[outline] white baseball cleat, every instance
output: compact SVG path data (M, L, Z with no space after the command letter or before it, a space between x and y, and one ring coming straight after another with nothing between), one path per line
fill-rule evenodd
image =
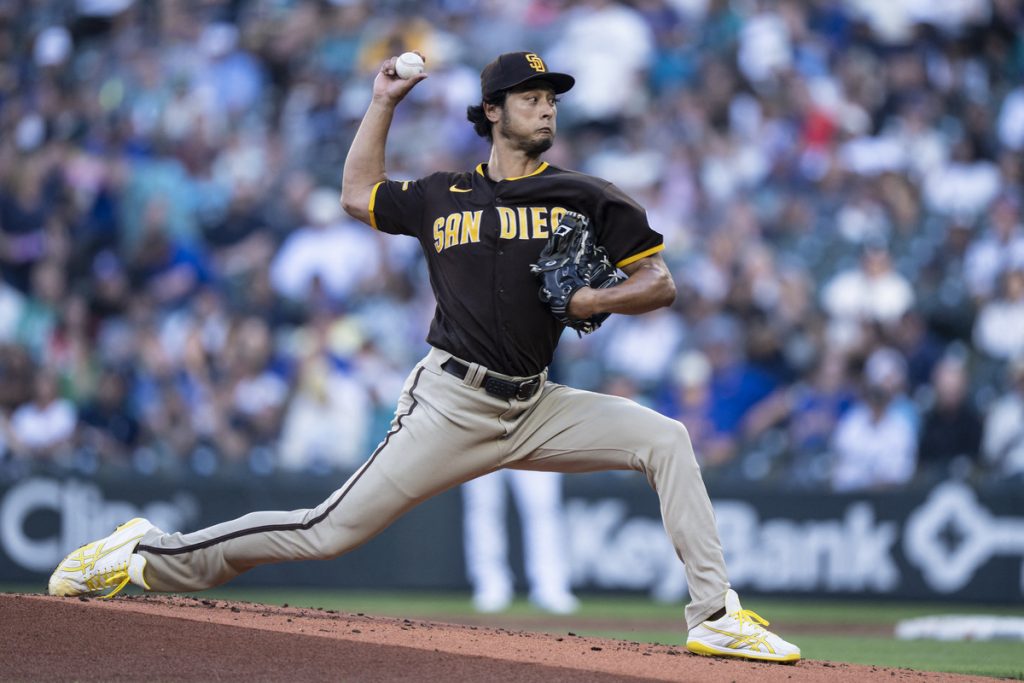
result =
M554 591L552 592L542 592L530 595L530 602L537 608L548 613L558 615L567 615L576 612L579 608L579 601L571 592L565 591Z
M714 621L705 621L689 630L686 647L690 652L700 655L729 657L772 662L795 663L801 659L800 649L765 628L769 623L751 610L743 610L735 590L729 589L726 595L726 615Z
M513 595L511 589L500 588L496 587L489 587L484 589L476 590L473 595L473 604L475 611L485 614L492 614L502 612L508 608L512 603Z
M156 527L147 520L135 517L117 528L111 535L83 546L69 554L58 566L49 579L48 591L51 596L73 596L92 595L113 588L101 598L111 598L121 591L129 582L146 589L150 589L143 576L147 560L133 551L146 532Z

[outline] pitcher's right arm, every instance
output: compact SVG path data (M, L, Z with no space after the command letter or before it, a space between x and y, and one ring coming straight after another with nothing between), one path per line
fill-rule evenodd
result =
M373 188L387 177L385 171L385 149L387 136L396 106L417 83L428 77L424 72L407 79L398 78L394 69L396 56L385 61L375 79L371 102L354 138L344 165L340 202L348 215L370 225L370 202Z

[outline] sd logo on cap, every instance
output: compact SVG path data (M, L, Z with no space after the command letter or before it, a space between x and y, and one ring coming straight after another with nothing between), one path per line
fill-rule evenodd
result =
M551 85L557 95L563 93L574 87L575 79L567 74L548 71L541 57L535 53L525 52L503 53L481 71L481 90L483 97L487 99L499 92L518 86L533 80L543 81Z

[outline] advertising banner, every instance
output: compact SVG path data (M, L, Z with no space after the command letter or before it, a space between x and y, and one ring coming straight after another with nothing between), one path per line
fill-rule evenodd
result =
M803 493L711 491L731 583L745 593L798 594L838 597L842 596L1024 603L1024 494L1013 489L976 490L961 482L946 482L926 490L858 495ZM624 495L622 481L610 486L606 481L568 499L567 514L575 585L650 591L654 597L672 601L685 596L685 580L678 568L678 559L661 525L655 497L636 481Z
M745 593L1024 603L1024 494L1011 488L990 490L950 481L925 490L858 495L711 490L731 583ZM0 487L0 582L34 582L44 585L49 572L70 549L105 535L130 517L144 516L166 531L190 531L257 510L311 508L329 495L342 479L309 477L178 480L120 478L95 480L34 476ZM574 586L580 590L644 591L661 600L685 600L685 574L660 520L657 499L643 477L616 473L565 477L566 533ZM466 590L462 546L461 499L454 489L414 509L366 545L337 560L262 566L239 578L236 583L347 588ZM520 535L513 516L510 529L513 563L522 584Z

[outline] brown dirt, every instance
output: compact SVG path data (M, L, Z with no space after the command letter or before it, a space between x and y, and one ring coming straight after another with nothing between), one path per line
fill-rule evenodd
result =
M930 683L953 681L991 681L985 678L805 660L794 666L742 662L692 656L682 648L611 640L341 613L331 610L273 607L249 603L166 596L125 597L110 601L9 594L0 596L0 627L3 633L0 680L97 681L270 681L285 680L404 681L415 680L531 682L692 681L715 683L730 681L851 683L868 679Z
M453 616L451 622L458 624L491 627L501 627L528 631L553 632L578 630L601 631L612 631L621 633L662 632L674 631L681 636L683 627L681 617L671 620L663 618L642 619L630 618L626 623L621 619L595 617L543 615L478 614ZM856 636L893 637L894 624L864 624L837 622L801 622L772 619L771 629L788 637L802 634Z

